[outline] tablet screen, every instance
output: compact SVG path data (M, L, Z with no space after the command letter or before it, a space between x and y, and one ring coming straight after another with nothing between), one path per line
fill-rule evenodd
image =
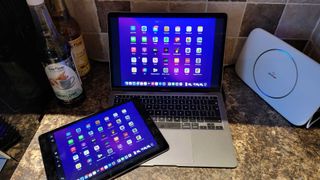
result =
M152 149L156 149L158 145L156 140L150 131L138 110L135 107L134 102L128 102L119 106L112 108L76 122L70 125L52 132L50 136L51 147L55 156L56 176L57 174L58 179L84 179L93 178L118 166L148 151L152 151Z

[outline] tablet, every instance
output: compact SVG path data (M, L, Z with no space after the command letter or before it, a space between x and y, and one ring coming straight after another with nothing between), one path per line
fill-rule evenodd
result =
M138 101L134 100L107 109L85 118L76 121L59 128L46 133L39 136L39 140L41 152L46 173L48 179L76 179L80 180L89 179L114 178L134 168L152 158L168 150L169 148L168 144L150 117L145 111Z

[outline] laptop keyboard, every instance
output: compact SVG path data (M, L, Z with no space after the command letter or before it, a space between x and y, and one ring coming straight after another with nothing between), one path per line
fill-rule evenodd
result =
M132 98L139 98L154 121L159 128L170 129L191 129L214 130L223 130L223 128L218 104L218 100L216 96L171 96L139 95L116 95L114 101L114 105L120 104Z

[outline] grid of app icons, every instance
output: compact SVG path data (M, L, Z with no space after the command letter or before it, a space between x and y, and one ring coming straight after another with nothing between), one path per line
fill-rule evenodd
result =
M83 154L84 158L88 159L90 156L90 152L94 152L98 153L97 156L98 159L105 157L106 156L100 153L100 147L98 144L93 146L93 150L88 146L83 146L82 150L77 150L75 144L83 142L87 131L88 137L91 141L95 142L97 136L94 136L95 133L100 133L100 134L104 133L111 132L111 135L109 135L115 143L119 143L121 138L122 139L126 140L128 146L132 145L133 141L130 139L126 139L129 137L127 130L131 131L133 127L137 133L138 131L134 123L131 119L128 113L127 109L122 109L121 112L114 112L111 118L107 116L103 118L106 125L105 127L100 120L96 120L93 124L91 123L86 124L86 128L84 129L80 128L76 128L75 131L77 135L76 137L72 136L72 133L68 131L66 135L67 142L70 147L70 151L73 155L73 159L75 162L75 169L81 169L82 165L81 163L77 163L79 160L79 155ZM108 153L107 156L110 156L114 154L114 150L111 147L110 143L104 143ZM132 137L132 138L137 140L134 142L141 140L142 136L139 134ZM117 144L117 148L121 150L125 147L121 144ZM108 141L102 138L101 138L101 141ZM88 164L91 165L91 163Z
M219 34L220 22L216 21L216 18L203 18L185 17L181 18L153 17L152 16L147 18L143 17L129 17L119 18L118 26L119 48L114 51L118 53L119 63L115 65L116 82L117 86L144 86L147 81L147 87L151 87L151 82L161 84L162 89L169 88L168 82L182 82L183 86L176 88L186 88L185 84L191 83L192 86L198 87L197 82L200 88L207 89L219 84L216 77L221 72L217 72L221 59L219 43L221 40L221 35ZM135 37L136 42L131 42L131 37ZM166 86L162 86L162 82L166 82ZM142 37L147 38L142 42ZM207 82L207 86L203 85Z
M203 39L202 34L205 30L202 25L173 26L171 25L140 25L142 26L130 25L130 38L128 41L130 45L131 64L131 75L152 75L156 76L163 75L202 75L202 64L201 60L203 53ZM139 52L136 47L142 45L146 45ZM175 66L179 66L179 68L171 67L170 64L174 64ZM160 69L159 66L167 66ZM149 57L151 53L152 57Z

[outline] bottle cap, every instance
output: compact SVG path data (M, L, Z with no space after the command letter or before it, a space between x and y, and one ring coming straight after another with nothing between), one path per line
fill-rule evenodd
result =
M39 5L45 2L43 1L45 0L26 0L28 5L33 6Z

